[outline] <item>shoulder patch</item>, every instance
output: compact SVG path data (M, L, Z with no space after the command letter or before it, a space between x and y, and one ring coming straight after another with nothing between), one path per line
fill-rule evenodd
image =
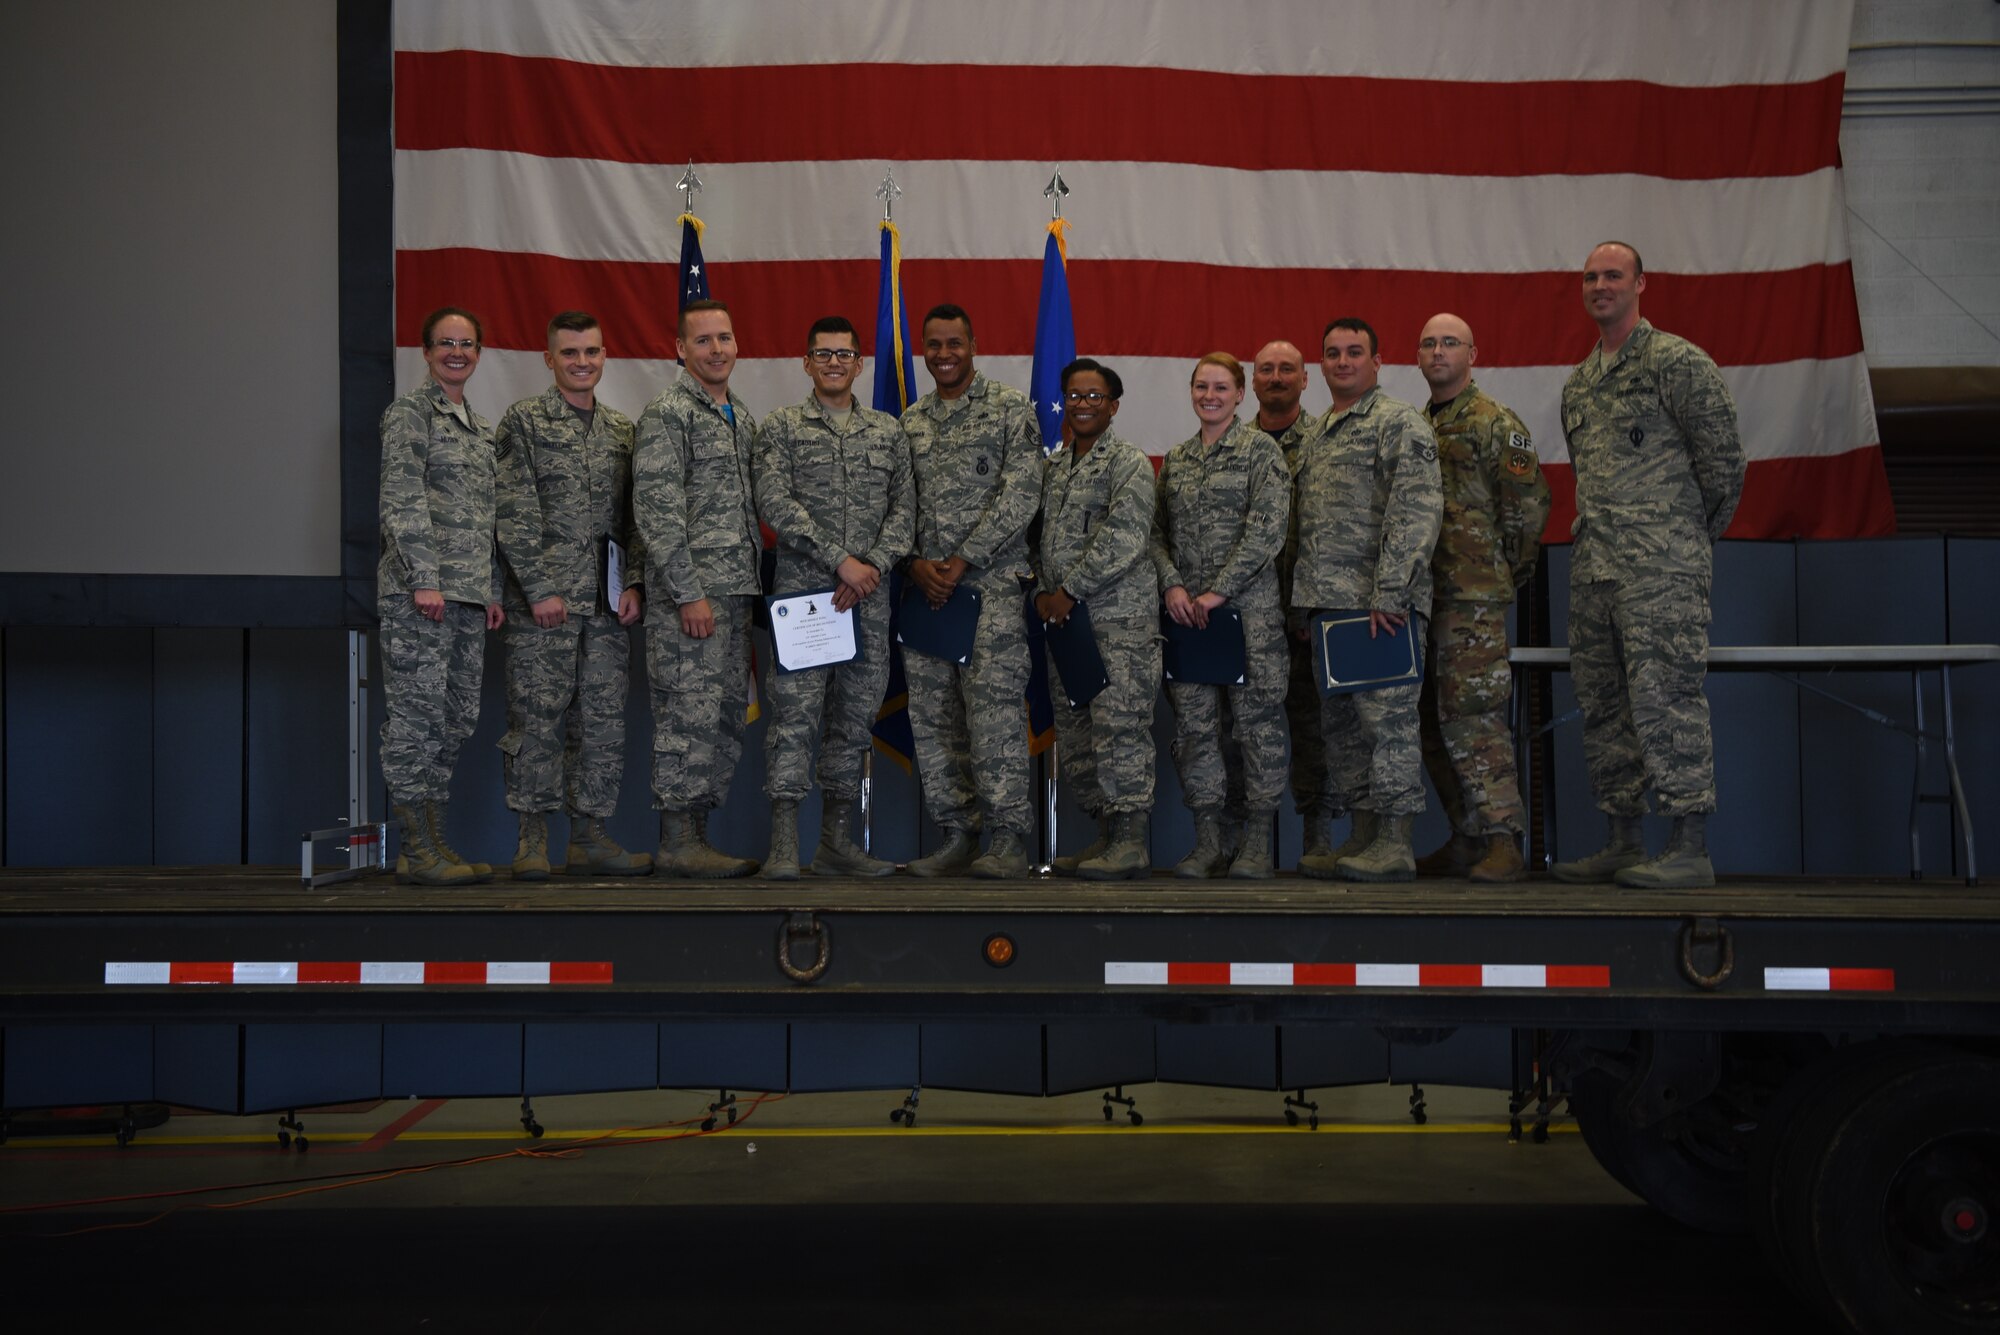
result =
M1512 435L1504 455L1503 466L1512 477L1523 479L1532 476L1537 466L1537 458L1533 451L1527 448L1523 437L1517 433Z

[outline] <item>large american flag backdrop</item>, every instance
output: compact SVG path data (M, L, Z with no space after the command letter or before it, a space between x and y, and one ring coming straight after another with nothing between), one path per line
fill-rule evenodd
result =
M540 355L548 316L577 306L600 314L614 359L601 393L633 415L676 374L673 345L682 173L692 159L707 187L696 200L714 293L731 304L744 357L734 383L759 412L804 398L804 331L822 313L846 313L872 356L882 179L893 166L911 319L946 299L971 311L984 372L1027 386L1052 169L1069 182L1069 272L1078 349L1122 371L1121 433L1158 456L1195 429L1185 387L1195 358L1218 347L1247 359L1273 337L1296 342L1316 368L1319 333L1330 317L1360 314L1380 330L1388 391L1420 401L1414 343L1431 313L1457 311L1477 332L1479 381L1527 420L1559 498L1550 538L1567 535L1572 488L1557 407L1563 377L1593 346L1577 274L1595 241L1625 238L1645 254L1647 317L1710 351L1734 391L1751 469L1732 537L1857 536L1893 531L1849 259L1838 135L1852 6L1839 0L1341 0L1253 0L1229 6L1183 0L573 0L405 0L393 7L397 384L420 378L419 325L429 308L458 303L483 316L488 347L471 398L489 416L548 383ZM1308 408L1328 402L1315 373Z

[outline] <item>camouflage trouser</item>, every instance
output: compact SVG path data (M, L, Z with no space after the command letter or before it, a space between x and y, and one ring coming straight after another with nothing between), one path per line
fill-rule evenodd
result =
M1284 703L1293 747L1290 772L1294 809L1303 816L1336 817L1345 811L1326 789L1326 754L1321 728L1321 700L1315 683L1312 650L1309 640L1287 634L1286 641L1289 660L1289 672Z
M1276 811L1286 779L1286 738L1285 695L1289 671L1282 616L1278 609L1242 608L1246 655L1245 682L1231 686L1170 682L1166 690L1176 718L1172 749L1186 805L1194 811L1221 811L1233 818ZM1225 711L1231 727L1224 736Z
M1601 810L1618 817L1643 814L1645 788L1652 787L1660 813L1672 815L1713 812L1717 805L1708 704L1703 690L1709 614L1707 582L1689 576L1648 576L1621 582L1594 582L1572 585L1569 618L1572 681L1584 718L1584 753L1595 799Z
M793 673L778 672L775 665L767 676L764 695L767 711L765 794L773 801L802 802L812 787L814 745L819 743L818 780L829 805L858 798L863 762L872 744L872 728L883 699L889 671L889 585L886 580L854 609L862 655L856 662Z
M1469 836L1524 832L1523 813L1514 754L1514 740L1506 715L1512 687L1505 622L1506 604L1492 602L1440 601L1434 610L1429 661L1420 703L1424 765L1456 833Z
M408 593L386 595L378 600L381 641L380 651L386 716L381 735L380 762L385 783L393 799L404 802L445 801L459 748L474 731L479 715L486 635L485 608L480 605L446 602L444 620L435 623L420 615Z
M1154 796L1155 754L1151 728L1161 675L1161 639L1156 618L1149 615L1140 620L1093 623L1093 631L1109 684L1082 709L1070 709L1053 653L1048 657L1054 720L1062 778L1079 805L1094 816L1151 810Z
M554 812L566 804L569 814L609 818L615 814L622 775L630 651L629 634L613 615L569 616L563 624L547 630L536 625L526 605L509 602L503 636L509 729L500 740L508 807L518 812Z
M1348 809L1370 810L1383 815L1413 815L1423 812L1426 802L1422 781L1419 705L1420 685L1407 685L1326 697L1322 702L1322 732L1328 760L1327 772L1331 795ZM1427 618L1414 614L1397 633L1424 637Z
M714 632L707 639L692 639L681 630L678 607L669 602L649 605L645 618L647 663L654 728L653 753L653 791L655 807L675 811L712 809L726 797L742 748L749 684L750 659L749 632L751 602L749 596L727 595L708 598L715 617Z
M1025 835L1034 820L1029 798L1027 721L1025 695L1030 666L1022 592L1015 580L1003 578L979 585L982 601L970 662L962 666L907 649L904 656L912 731L927 815L939 826L968 830L981 829L979 802L983 797L990 822Z

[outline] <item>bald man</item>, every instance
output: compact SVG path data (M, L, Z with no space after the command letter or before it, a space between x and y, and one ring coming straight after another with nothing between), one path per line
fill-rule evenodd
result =
M1551 496L1525 425L1516 414L1480 389L1471 375L1478 354L1471 327L1458 316L1442 312L1425 323L1418 342L1418 365L1431 390L1427 411L1438 445L1445 513L1432 560L1434 599L1430 660L1420 699L1423 761L1453 828L1447 843L1417 861L1420 875L1464 875L1475 882L1498 883L1525 879L1523 810L1506 711L1511 692L1505 612L1535 569Z

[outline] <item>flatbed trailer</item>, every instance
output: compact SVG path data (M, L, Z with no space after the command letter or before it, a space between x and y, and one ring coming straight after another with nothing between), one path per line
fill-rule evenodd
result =
M1142 1120L1126 1088L1167 1078L1290 1092L1275 1114L1310 1117L1310 1089L1391 1079L1492 1085L1538 1134L1565 1099L1606 1170L1667 1213L1695 1227L1756 1231L1798 1290L1856 1331L2000 1330L2000 896L1957 881L1734 878L1709 891L1658 893L1537 881L1497 888L1448 879L1379 886L1282 876L1264 883L850 880L694 882L570 879L443 890L394 884L381 874L315 888L291 870L228 868L0 871L0 1109L158 1102L240 1113L282 1111L289 1139L300 1108L373 1096L519 1094L530 1135L535 1095L633 1088L715 1088L724 1114L735 1090L908 1089L892 1117L913 1124L925 1086L1042 1096L1105 1086L1104 1116Z

